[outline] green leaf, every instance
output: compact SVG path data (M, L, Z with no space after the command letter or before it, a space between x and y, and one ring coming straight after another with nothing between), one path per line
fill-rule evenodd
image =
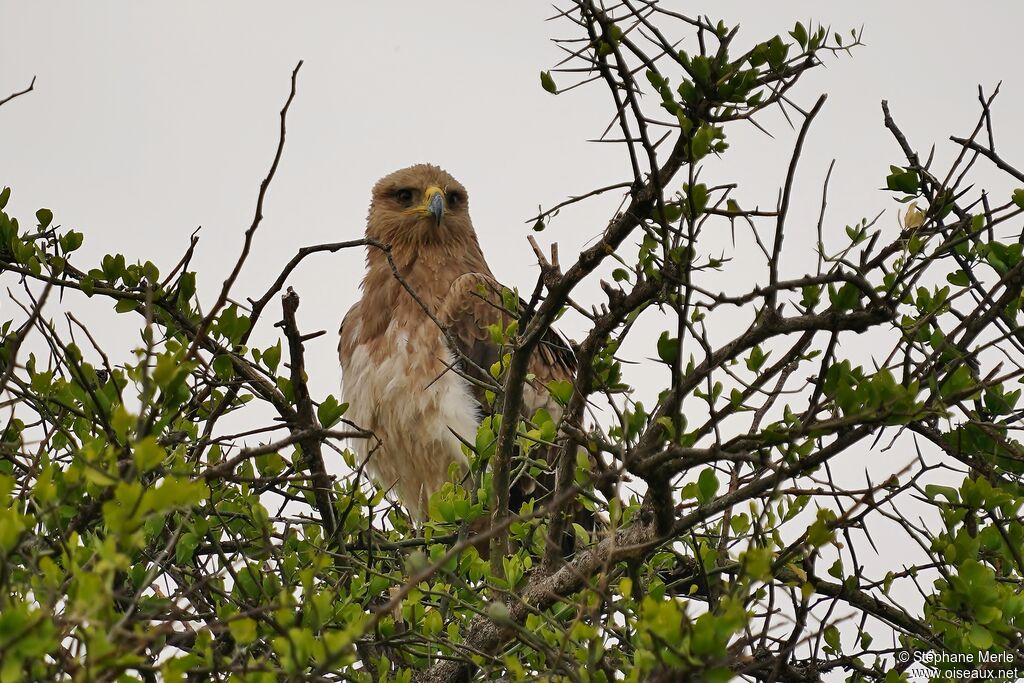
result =
M199 545L201 539L198 535L192 532L187 532L181 536L175 548L175 557L177 562L181 564L187 564L191 562L195 550Z
M767 61L770 67L774 69L778 69L783 65L786 60L790 46L784 43L780 36L777 35L767 42Z
M965 364L961 364L953 371L945 382L940 386L940 396L944 399L951 397L960 395L975 385L975 380L969 367Z
M237 304L231 304L224 309L219 316L215 325L216 331L232 342L232 344L238 344L245 333L249 330L250 321L247 315L239 314Z
M846 232L852 243L854 245L858 244L864 240L866 236L866 229L863 225L859 225L856 227L846 226Z
M483 420L478 428L475 440L475 451L482 457L488 457L493 454L496 444L496 434L490 423L490 417Z
M908 194L917 194L919 190L919 180L915 171L894 166L890 166L890 173L886 178L887 189Z
M135 419L126 409L123 404L118 404L114 409L111 416L111 426L119 439L124 439L132 425Z
M113 284L120 278L126 274L126 264L124 256L120 254L113 255L109 254L104 256L101 262L101 272L104 278L109 282Z
M349 405L348 403L340 403L333 395L329 395L317 408L317 416L320 423L323 427L329 429L338 422L347 410Z
M218 378L225 381L231 379L234 373L234 365L233 360L230 354L219 354L214 359L212 365L215 372Z
M706 124L702 124L694 135L691 141L691 161L694 162L698 161L712 151L719 152L724 151L726 143L724 141L724 134L721 128ZM706 195L707 189L705 185L700 184L694 187L703 187ZM698 211L699 214L703 209L703 204ZM706 197L705 195L704 202L706 205Z
M1013 190L1012 196L1012 200L1015 205L1019 208L1024 209L1024 188ZM0 208L2 208L2 204L0 204Z
M176 374L180 366L177 357L171 354L161 354L157 360L152 376L158 387L164 391Z
M724 667L719 667L715 668L709 669L703 673L703 679L705 683L727 683L735 679L735 675L732 670Z
M33 496L40 502L44 504L51 502L56 497L57 491L57 487L54 481L54 473L57 468L52 464L43 469L38 478L33 488Z
M558 92L557 87L549 71L542 71L540 74L541 83L544 90L552 94L557 94Z
M743 568L745 574L753 579L762 581L770 579L772 575L772 562L773 558L770 550L766 548L755 547L747 550L741 553L741 561Z
M705 211L709 198L709 191L707 186L701 182L692 186L686 185L683 186L684 197L682 199L680 206L683 215L689 218L699 216ZM703 154L707 154L707 149L705 149ZM695 150L694 155L698 154Z
M829 625L824 632L824 639L827 645L837 652L839 652L841 647L840 636L838 628L833 625Z
M745 534L749 529L751 525L750 523L750 519L746 513L740 513L730 518L730 526L733 532L737 534Z
M87 480L99 486L106 487L116 484L118 480L106 473L93 467L87 467L84 471L84 475Z
M695 78L700 82L705 83L711 79L711 62L709 58L704 56L696 56L691 61L691 69Z
M807 529L807 542L813 547L819 547L831 542L834 536L834 532L831 528L831 524L835 519L835 513L830 510L824 509L819 509L817 513L817 520Z
M833 576L835 578L842 580L844 576L843 568L843 564L841 559L837 559L830 567L828 570L829 575Z
M261 476L276 476L285 470L288 465L287 461L278 453L274 452L260 455L255 458L255 464L257 469Z
M511 619L511 613L506 605L500 602L490 602L486 609L486 614L491 620L500 625L504 625L510 623Z
M48 227L52 221L53 217L51 209L41 208L35 214L39 224L39 229L44 229Z
M135 444L134 448L133 457L135 463L140 472L147 472L155 468L163 462L167 454L163 447L161 447L154 436L147 436Z
M277 386L284 396L290 401L294 401L294 389L291 381L289 378L278 376L276 382Z
M852 283L847 282L837 291L830 286L830 301L833 307L839 312L853 310L856 306L860 298L860 289Z
M962 270L958 270L953 273L948 274L946 280L952 284L961 287L966 287L971 283L968 274Z
M571 382L567 380L552 381L547 383L546 386L551 395L562 405L567 405L572 396L573 390L573 386Z
M802 288L802 298L801 303L806 309L811 310L819 303L821 296L821 287L817 285L807 285Z
M244 645L255 641L257 636L257 622L253 619L246 617L236 619L231 619L228 623L228 627L232 637L239 644Z
M972 645L980 650L985 651L992 647L994 641L992 634L987 628L979 624L973 624L968 634L968 638Z
M137 309L139 305L139 302L133 299L119 299L115 306L115 312L120 313L130 312Z
M801 22L797 22L793 30L790 34L798 43L802 48L806 48L808 35L806 29Z
M279 364L281 357L281 342L279 339L275 346L269 347L262 352L262 361L271 372L275 372Z
M673 203L665 203L662 209L656 206L652 211L652 218L660 222L673 223L677 222L684 212L681 205Z
M9 200L11 192L11 187L5 187L0 193L0 209L5 208Z
M657 343L657 350L659 358L664 362L670 364L674 363L677 359L679 350L679 342L678 338L669 336L669 331L663 331L660 336Z
M147 502L155 512L161 512L173 509L180 509L192 507L208 497L210 492L205 483L198 481L192 481L178 477L166 477L159 486L147 491Z
M759 371L771 354L771 352L765 353L759 346L755 346L751 350L750 356L746 359L746 366L750 371L755 373Z
M78 249L82 244L84 240L83 233L72 230L66 233L59 238L59 242L61 249L64 253L69 253Z
M192 271L187 271L180 276L178 283L178 297L181 304L189 302L196 292L196 273Z
M945 497L950 503L959 503L960 500L958 490L952 487L934 484L929 484L925 486L925 492L928 498L935 500L940 496Z
M704 503L712 499L717 491L719 486L719 481L714 469L709 467L704 469L699 475L697 484L698 494L698 502Z

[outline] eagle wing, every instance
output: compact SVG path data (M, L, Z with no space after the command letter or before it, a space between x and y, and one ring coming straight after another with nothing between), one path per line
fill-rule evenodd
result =
M460 370L475 382L475 392L483 410L486 414L490 410L483 397L484 386L494 382L489 370L511 349L501 341L502 333L519 318L526 303L487 274L474 272L461 275L453 282L440 310L439 320L450 332L450 343L454 342L456 359L462 362ZM533 377L528 391L524 393L524 407L531 415L539 408L546 408L556 420L560 415L560 407L548 393L546 386L551 381L572 381L576 368L576 357L569 345L557 332L549 329L529 360L528 371Z
M461 275L453 282L440 310L439 320L447 329L459 369L474 385L474 391L483 415L494 414L495 406L489 405L485 397L486 387L495 383L489 371L512 349L503 342L502 333L519 318L526 305L522 300L487 274L474 272ZM549 329L529 360L528 371L531 377L523 395L523 417L529 419L539 409L544 408L557 424L563 410L547 389L548 383L573 380L576 368L575 355L566 341L554 330ZM513 511L518 511L520 505L531 497L541 501L554 487L554 447L541 447L530 453L535 462L544 461L547 465L537 477L521 476L514 481L510 504Z

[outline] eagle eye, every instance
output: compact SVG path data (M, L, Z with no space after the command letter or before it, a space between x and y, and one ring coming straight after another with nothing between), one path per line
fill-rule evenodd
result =
M407 188L403 188L396 191L394 195L398 202L404 205L408 205L412 202L413 196L413 191Z
M450 208L458 208L464 200L462 194L456 191L452 191L447 193L447 202Z

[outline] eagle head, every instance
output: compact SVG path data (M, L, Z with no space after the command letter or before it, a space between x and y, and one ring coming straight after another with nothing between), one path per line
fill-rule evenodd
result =
M444 170L431 164L418 164L394 172L380 179L373 188L366 233L368 237L396 247L412 247L431 244L457 244L475 236L468 212L468 196L464 186Z

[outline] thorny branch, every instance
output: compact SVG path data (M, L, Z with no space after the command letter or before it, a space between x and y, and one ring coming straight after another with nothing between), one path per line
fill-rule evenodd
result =
M34 75L29 85L24 89L20 91L15 92L0 100L0 106L5 104L16 98L26 94L34 90L35 80L36 82L36 78Z
M19 284L20 319L3 327L0 483L13 482L0 538L0 581L13 587L4 614L28 614L15 638L0 637L1 657L51 623L54 647L30 662L35 677L171 677L217 680L254 675L327 681L390 679L409 671L429 682L549 676L614 680L635 669L646 680L689 680L728 673L760 681L814 681L835 670L864 681L885 681L895 646L957 653L980 644L1024 658L1024 633L1012 611L1021 597L1020 475L1024 465L1017 383L1024 374L1024 335L1018 321L1024 275L1020 227L1024 198L978 194L968 174L981 156L1012 179L1024 176L996 150L991 96L980 95L982 114L949 168L937 170L915 150L883 102L883 120L904 159L886 181L903 208L899 230L875 218L836 232L826 214L826 174L817 224L805 230L791 219L804 190L795 173L824 96L805 109L793 87L821 58L859 45L859 32L842 42L817 25L739 49L737 29L646 2L573 1L556 16L573 34L558 43L567 56L555 71L562 97L592 83L607 89L614 116L601 140L622 147L627 178L542 208L531 222L540 230L565 219L570 207L611 192L623 199L590 245L564 267L534 244L542 272L501 378L491 387L502 416L495 443L471 442L478 477L490 491L445 490L432 501L432 519L417 527L365 479L343 440L374 436L340 419L344 406L314 400L307 383L306 346L317 337L300 332L295 291L283 295L282 344L262 349L250 345L267 307L309 255L368 246L442 330L443 326L399 273L386 244L360 239L301 247L243 314L236 289L282 155L299 64L280 115L279 140L239 256L210 310L202 314L190 265L198 237L163 279L153 264L126 264L112 255L95 268L79 267L74 236L43 219L35 232L20 233L0 211L0 265ZM726 133L744 122L767 131L774 113L799 124L775 210L746 207L742 191L702 160L727 153ZM585 316L588 330L575 348L579 369L555 431L521 418L530 358L565 310ZM84 301L81 293L143 316L142 346L126 360L113 357L77 315L66 335L47 319L54 289ZM509 509L510 483L518 473L546 469L555 473L555 487L523 514ZM667 378L644 403L631 375L634 361L664 364ZM581 285L599 277L606 301L584 309ZM879 570L878 553L890 550L894 533L907 553ZM814 273L783 275L809 247ZM598 528L576 528L573 509L593 509ZM109 662L92 651L99 635L122 656ZM552 446L555 463L537 461L527 445ZM490 516L486 532L467 538L465 523ZM575 550L567 555L561 539L575 532ZM346 427L321 424L321 410Z

